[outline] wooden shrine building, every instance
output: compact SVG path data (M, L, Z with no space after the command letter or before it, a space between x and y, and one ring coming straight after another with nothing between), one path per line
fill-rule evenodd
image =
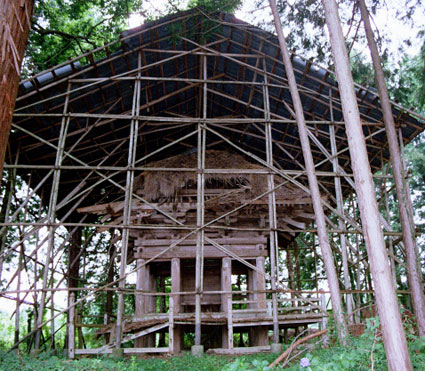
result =
M191 344L202 345L216 353L269 350L271 341L286 337L289 328L327 323L326 297L319 292L326 287L326 278L318 272L306 291L292 277L301 277L304 268L294 256L297 236L303 235L304 246L316 268L322 265L315 240L316 226L292 103L276 36L222 13L209 17L194 10L168 16L122 33L120 39L21 82L5 168L23 178L30 187L22 209L32 200L42 200L37 223L26 223L12 214L4 225L21 230L22 239L36 237L36 246L25 251L25 264L52 267L34 278L36 314L53 307L59 310L56 291L63 288L69 295L66 310L69 355L111 353L115 347L127 354L177 352ZM361 303L349 290L365 288L361 273L357 282L355 272L367 272L367 263L353 241L361 232L354 195L354 185L338 89L333 72L295 54L291 55L302 102L333 249L346 293L343 300L353 308ZM371 167L377 182L390 178L387 169L389 154L378 94L374 90L357 86L357 95ZM402 147L423 130L423 118L393 102L393 111ZM97 255L90 267L83 258L91 242L81 231L89 231L93 241L109 240L108 251ZM83 318L95 297L104 304L105 317ZM391 246L400 243L399 234L382 216L386 239ZM107 282L89 285L86 268L106 272ZM90 334L98 339L98 347L87 349L81 339ZM21 240L6 247L6 252L19 251ZM342 269L351 269L351 284L342 273ZM42 326L44 316L37 316L33 327ZM389 260L399 259L389 250ZM57 267L67 264L66 272Z

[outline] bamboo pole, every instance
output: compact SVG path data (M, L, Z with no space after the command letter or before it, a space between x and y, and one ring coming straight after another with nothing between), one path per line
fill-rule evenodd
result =
M351 282L349 273L348 260L346 238L345 234L340 234L341 252L343 266L343 270L344 284L346 290L351 289ZM337 151L337 145L335 135L335 128L332 124L329 127L331 142L331 153L334 157L332 161L333 169L334 173L339 171L338 157L334 156ZM340 214L344 213L343 203L344 204L340 177L334 177L335 188L335 192L337 204L337 208ZM346 305L347 313L352 313L353 310L352 305L352 296L347 294L346 299ZM329 98L330 102L330 108L331 122L333 119L333 112L332 97L330 94ZM345 229L344 221L340 218L338 218L338 225L339 229ZM353 318L351 315L347 318L349 323L353 323Z
M325 218L321 202L320 194L316 176L314 172L314 165L304 117L302 105L298 91L294 73L292 67L292 65L286 44L275 0L268 0L272 10L275 26L277 32L283 60L290 87L292 100L295 108L295 112L300 140L312 198L318 232L319 241L328 278L328 282L331 293L331 297L335 321L337 326L338 336L341 343L345 346L347 332L346 325L342 310L341 297L336 270L334 265L332 252L327 235Z
M66 135L70 120L70 117L65 117L68 111L69 94L67 94L65 102L60 135L55 163L58 167L62 163L65 146ZM54 175L47 219L49 223L54 223L56 214L56 209L60 178L61 171L58 169L54 171ZM46 253L45 267L43 275L43 288L46 289L48 282L49 265L53 254L55 234L55 227L51 226L50 225L48 235L48 245ZM46 292L42 290L37 321L37 328L43 323L43 318L46 296ZM41 332L40 328L36 333L34 344L35 349L38 350L40 346ZM68 84L67 91L69 92L72 84Z
M127 173L125 192L125 200L124 207L123 222L128 226L131 222L131 214L134 178L134 171L130 169L135 165L136 161L138 130L139 121L136 119L132 121L129 136L128 163L129 169ZM125 273L127 265L127 255L129 239L129 229L125 227L122 231L121 261L120 263L120 277L119 288L122 289L125 287ZM121 291L118 292L118 303L117 314L115 348L121 348L121 344L123 332L124 300L124 293ZM136 80L134 87L133 102L133 107L132 112L135 116L139 112L140 104L140 80ZM141 67L141 54L139 51L138 56L138 66Z
M418 270L418 257L416 253L416 244L413 217L409 215L409 210L408 202L409 192L404 181L405 176L400 153L390 100L388 94L378 49L374 37L369 18L369 14L364 0L359 0L359 4L374 68L375 75L375 79L377 83L388 142L392 167L394 176L399 211L403 234L403 240L406 252L408 270L407 268L409 286L412 292L411 298L414 312L416 316L418 331L420 336L425 336L425 298L423 286L422 274Z
M269 235L270 245L270 264L271 270L270 274L272 290L276 290L276 282L279 278L278 261L278 242L276 230L277 226L276 213L276 201L275 192L271 190L275 187L273 174L269 174L267 179L268 183L268 190L271 191L268 196L269 225L270 229ZM266 160L269 165L273 167L273 157L272 136L270 118L269 96L267 74L267 67L265 61L263 60L264 75L263 76L264 83L263 92L263 100L265 124L265 138L264 138L266 149ZM273 335L273 340L275 344L279 344L279 330L278 311L277 296L275 292L272 296Z
M352 78L350 70L348 57L338 13L338 9L334 0L322 0L325 11L332 49L342 102L347 134L350 150L352 167L354 172L356 188L364 232L376 294L377 304L382 326L383 339L387 355L387 361L390 370L411 370L412 366L410 360L405 336L387 258L384 239L379 221L379 213L363 132L361 128L359 111Z

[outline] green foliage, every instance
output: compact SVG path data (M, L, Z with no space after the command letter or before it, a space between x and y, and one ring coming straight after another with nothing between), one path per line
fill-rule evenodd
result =
M253 371L262 371L270 370L272 369L268 367L269 362L266 360L260 360L256 359L251 362L247 359L243 357L241 357L223 367L221 371L242 371L246 370Z
M233 13L242 5L242 0L189 0L188 4L188 8L193 8L198 7L203 9L208 12L215 12L220 11L224 12Z
M126 28L126 20L129 14L142 5L142 0L74 0L70 1L62 0L35 0L33 23L27 48L25 68L27 72L39 72L51 66L82 54L88 49L95 48L118 38L120 32Z

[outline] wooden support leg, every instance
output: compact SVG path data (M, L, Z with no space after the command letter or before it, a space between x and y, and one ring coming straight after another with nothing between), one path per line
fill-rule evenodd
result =
M145 290L147 291L151 289L150 284L150 270L148 265L144 265L145 261L144 259L138 259L137 264L139 267L137 271L136 289L141 290ZM143 317L147 313L148 305L148 301L152 298L142 294L136 294L135 303L135 311L136 317ZM138 338L134 340L134 344L136 348L143 347L147 347L148 337L151 335L146 335L146 336Z
M258 326L251 331L250 335L254 335L250 342L255 346L269 345L268 332L268 326ZM265 277L261 273L255 272L254 273L255 286L258 291L264 291L265 289ZM264 293L257 293L257 309L266 309L266 294ZM260 271L265 272L265 257L256 257L256 266Z
M231 258L227 257L222 259L221 283L221 290L229 293L232 289L231 284ZM222 337L222 344L223 348L227 348L229 345L229 335L228 326L223 326ZM222 294L221 298L222 302L221 306L221 310L226 313L228 312L228 294Z
M181 263L179 258L173 258L171 262L171 272L172 292L181 292ZM182 346L180 326L174 324L173 331L173 349L170 345L170 352L177 353L181 351L181 346ZM173 305L173 310L174 316L180 312L180 295L175 295L173 294L170 298L170 313L171 311L171 298ZM171 334L169 334L169 338L171 338Z
M71 292L70 297L70 305L69 314L68 335L68 356L71 360L75 358L75 308L74 304L75 300L75 294Z

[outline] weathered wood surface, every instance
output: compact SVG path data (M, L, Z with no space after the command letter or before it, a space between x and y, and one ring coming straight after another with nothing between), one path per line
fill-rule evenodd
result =
M174 248L161 255L160 260L176 258L194 258L196 255L195 246L178 245ZM260 256L264 257L268 257L268 251L266 250L254 248L249 248L249 246L229 246L227 249L242 258L255 258ZM169 246L170 244L155 247L149 247L143 248L141 252L135 253L135 258L140 259L149 259L156 256L160 252ZM222 258L230 256L222 251L210 245L205 245L204 252L204 258Z
M33 0L2 0L0 3L0 41L1 45L0 52L0 174L2 173L4 160L12 121L12 116L17 95L20 72L29 31L31 23L33 4Z
M206 352L209 354L229 355L240 354L252 354L260 352L270 351L270 345L266 345L264 346L242 347L235 347L231 349L225 348L220 348L210 349Z

